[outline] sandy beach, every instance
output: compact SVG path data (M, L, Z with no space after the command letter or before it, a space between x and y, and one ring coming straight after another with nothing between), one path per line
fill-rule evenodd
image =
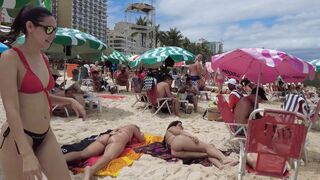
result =
M119 94L125 96L125 98L118 100L102 99L103 108L102 113L96 112L89 113L86 121L75 117L66 118L52 117L51 126L60 144L67 144L77 142L86 137L123 125L131 123L136 124L143 130L141 131L163 136L166 128L169 123L175 120L181 120L186 130L194 134L202 141L212 144L221 149L228 149L228 146L223 146L223 142L228 136L227 130L222 122L209 121L202 118L202 114L207 106L208 101L201 101L199 104L199 113L185 114L181 112L183 118L175 117L177 116L160 113L154 116L149 110L142 112L142 108L143 104L138 103L135 107L131 107L136 97L130 93L122 92ZM161 159L153 157L149 155L143 155L140 159L134 162L133 166L123 168L119 174L118 179L166 179L171 180L175 179L182 180L214 179L225 180L237 179L238 166L234 167L229 167L221 171L215 167L205 167L201 165L183 165L181 161L175 162L167 162ZM299 179L304 180L314 180L320 178L320 143L319 138L320 132L312 131L308 133L309 144L307 148L309 160L308 164L300 168ZM0 126L6 121L5 112L0 98ZM260 107L270 107L279 108L281 104L274 102L270 102ZM248 175L244 179L271 179L273 178ZM74 180L83 179L83 174L72 175ZM238 154L232 153L230 157L238 158ZM0 166L0 180L4 179L1 170ZM110 177L97 178L100 179L114 179Z

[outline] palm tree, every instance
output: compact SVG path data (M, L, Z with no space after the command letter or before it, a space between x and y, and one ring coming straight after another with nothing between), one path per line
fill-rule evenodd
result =
M182 41L183 36L180 31L176 28L170 28L169 31L168 31L161 33L161 37L160 40L162 44L162 45L171 46L179 46L180 48Z
M158 47L159 42L160 44L161 33L160 28L160 24L159 24L155 26L155 47Z
M147 21L146 17L141 17L141 16L136 20L136 24L138 25L147 26L148 24L148 19Z
M148 21L146 17L142 17L140 16L136 21L136 23L137 25L146 26L148 25ZM146 34L145 33L141 33L141 41L142 45L141 43L142 47L145 43L144 40L145 42L145 38ZM134 36L138 33L135 33L131 36Z

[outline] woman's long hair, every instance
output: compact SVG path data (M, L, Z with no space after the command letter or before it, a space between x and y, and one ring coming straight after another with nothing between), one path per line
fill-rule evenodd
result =
M21 33L25 34L27 36L26 22L27 23L29 21L33 22L38 23L43 21L43 18L50 16L53 16L51 12L45 8L43 7L36 7L26 6L22 8L17 15L11 27L11 30L7 36L8 39L12 41L15 41L16 39L20 34Z
M172 127L175 126L177 126L180 122L182 125L182 122L180 121L174 121L172 122L168 125L167 130ZM167 147L166 140L166 136L164 136L164 138L162 142L162 144L166 147Z

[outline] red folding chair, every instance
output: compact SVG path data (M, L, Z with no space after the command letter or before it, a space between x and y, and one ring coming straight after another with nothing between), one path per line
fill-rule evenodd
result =
M289 173L285 167L287 160L291 159L295 162L294 167L295 172L293 179L297 179L300 164L304 147L308 126L306 119L302 114L280 110L266 109L265 110L257 109L250 114L248 125L248 132L245 147L243 143L241 143L240 154L240 166L238 179L240 180L245 174L245 169L250 173L254 173L258 175L270 176L274 177L283 178L289 177ZM255 153L257 157L255 168L246 166L247 153ZM251 120L255 115L263 111L263 116L261 119Z
M220 93L218 96L217 94L217 101L218 99L217 105L218 109L227 128L230 134L230 138L225 141L224 144L228 143L236 138L239 139L245 139L247 134L247 130L246 129L247 125L243 124L235 123L234 115L229 106L227 101L225 99Z

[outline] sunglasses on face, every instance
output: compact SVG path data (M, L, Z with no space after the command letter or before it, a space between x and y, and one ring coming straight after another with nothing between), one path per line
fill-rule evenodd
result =
M47 35L51 35L53 33L57 30L57 27L51 26L46 26L36 22L31 22L36 26L42 27Z

